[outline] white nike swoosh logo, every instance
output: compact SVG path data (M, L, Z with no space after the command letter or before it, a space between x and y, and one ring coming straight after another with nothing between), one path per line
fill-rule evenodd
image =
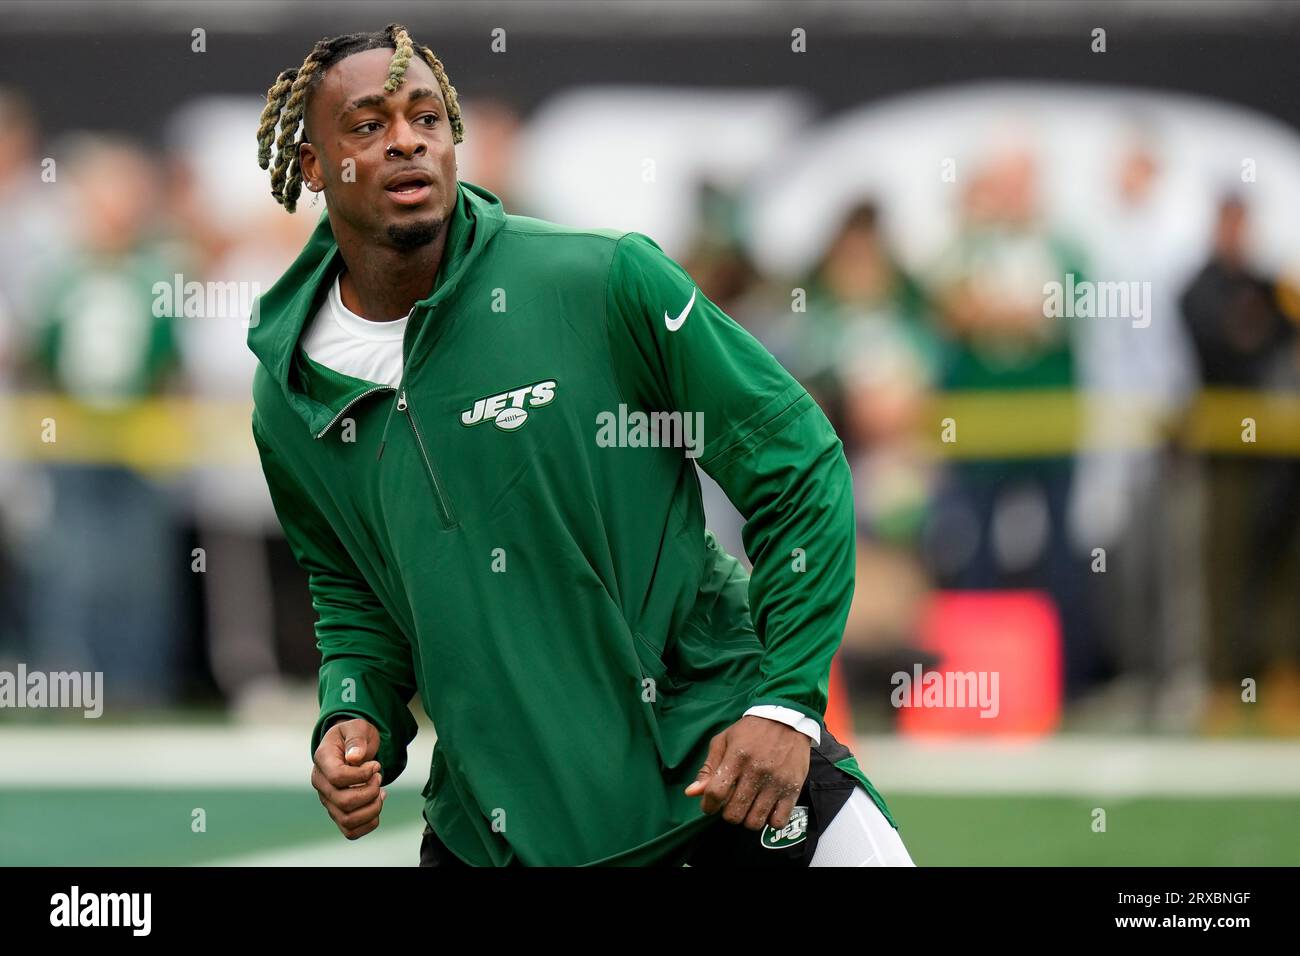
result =
M674 319L670 318L665 310L664 315L664 319L667 329L671 332L677 331L684 323L693 306L695 299L695 290L693 290L691 297L684 309L679 316Z

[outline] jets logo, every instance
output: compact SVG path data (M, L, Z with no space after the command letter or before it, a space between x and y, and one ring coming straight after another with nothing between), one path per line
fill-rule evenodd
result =
M528 419L529 409L547 405L554 399L555 380L547 380L478 399L469 408L462 411L461 416L462 424L468 427L487 421L492 421L499 430L512 431L522 427Z
M792 811L790 818L786 826L778 830L769 825L763 829L760 839L761 844L764 848L775 849L782 849L796 845L806 840L809 821L807 808L802 806L796 806Z

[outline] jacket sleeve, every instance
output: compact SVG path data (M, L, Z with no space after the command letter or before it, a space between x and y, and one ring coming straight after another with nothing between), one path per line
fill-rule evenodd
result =
M855 585L855 524L850 471L839 439L818 405L761 344L700 292L687 272L644 234L626 233L615 245L606 291L607 327L616 374L626 399L647 410L701 414L704 437L697 464L717 482L744 517L743 542L753 566L749 588L750 614L764 649L760 681L746 705L767 704L790 707L821 722L825 712L830 665L841 640Z
M322 657L317 691L321 710L310 740L313 755L332 719L341 715L364 717L380 731L380 745L376 758L381 765L385 785L396 779L406 766L406 748L418 730L408 705L416 688L410 645L366 581L321 512L307 496L260 433L254 417L253 433L276 512L296 561L306 571L314 609L318 616L314 631Z

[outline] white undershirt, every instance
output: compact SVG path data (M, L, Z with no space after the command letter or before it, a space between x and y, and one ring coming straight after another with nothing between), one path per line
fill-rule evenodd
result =
M401 383L403 367L403 338L410 315L395 320L380 322L368 320L348 310L341 300L340 282L337 276L327 297L310 322L301 340L302 349L314 361L338 372L366 381L398 388ZM759 705L749 709L744 714L764 717L786 724L809 736L815 745L821 742L819 723L794 709L771 705Z
M301 340L302 348L311 359L334 370L359 379L396 388L400 385L403 366L403 338L410 315L391 321L371 321L352 312L342 303L339 279L336 278L325 301L315 314Z

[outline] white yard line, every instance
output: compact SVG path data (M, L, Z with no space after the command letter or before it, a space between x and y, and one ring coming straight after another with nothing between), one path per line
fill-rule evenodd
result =
M945 794L1024 794L1127 797L1150 796L1300 796L1300 742L1070 736L1034 741L975 742L968 740L936 740L923 742L895 737L863 737L855 750L860 766L887 798L890 792Z
M1300 796L1300 741L1206 740L1173 738L1064 736L1034 741L921 740L882 735L860 737L854 749L862 768L883 793L1007 793L1128 796ZM4 757L0 788L44 789L141 788L216 786L228 788L306 788L310 766L306 729L280 726L93 726L81 727L0 726L0 752ZM435 737L426 726L411 747L407 771L391 786L419 790L425 780Z
M146 788L212 786L235 789L306 788L312 764L309 751L310 729L275 726L96 726L84 728L0 726L0 750L7 766L21 772L0 771L0 788ZM408 768L391 786L399 789L422 789L427 776L435 738L426 727L408 749Z

